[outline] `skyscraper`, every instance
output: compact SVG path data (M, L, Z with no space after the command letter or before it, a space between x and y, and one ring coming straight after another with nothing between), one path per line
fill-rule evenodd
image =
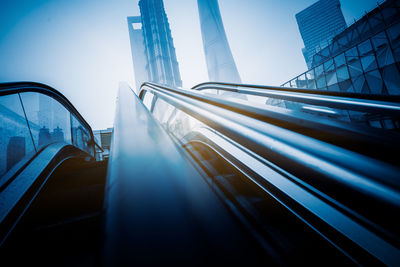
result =
M297 23L305 46L303 49L303 55L307 64L308 68L312 68L312 59L316 52L327 46L333 37L346 28L346 23L341 10L340 0L320 0L297 14L296 14Z
M352 93L394 95L400 95L400 8L400 0L386 0L343 31L330 40L330 44L314 55L312 68L283 84L283 86L307 89L329 91L338 91Z
M134 72L136 85L135 91L139 94L139 90L142 83L149 80L147 69L146 70L147 65L147 61L144 44L142 25L141 18L140 16L136 16L132 17L128 17L127 19L130 38L132 58Z
M222 20L217 0L198 0L198 5L200 20L204 52L205 54L208 71L209 80L215 82L225 82L242 83L227 39Z
M127 18L130 37L132 56L133 61L137 92L138 92L141 84L146 81L172 86L182 87L182 82L170 28L162 0L139 0L139 6L141 15Z
M148 75L150 81L162 84L181 87L182 86L182 82L181 78L170 28L162 0L140 0L139 4L141 16L142 27L146 58L147 58L147 65L146 67Z

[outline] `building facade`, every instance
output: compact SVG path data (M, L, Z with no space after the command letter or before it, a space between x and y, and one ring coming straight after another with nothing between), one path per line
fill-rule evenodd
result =
M182 87L182 82L179 69L169 23L165 12L164 5L162 0L140 0L139 3L145 51L147 62L146 68L148 75L150 81L161 84L179 87Z
M139 6L141 15L129 17L127 19L130 38L132 57L135 77L136 91L138 93L143 82L148 81L170 86L181 87L182 82L170 28L168 20L162 0L139 0Z
M96 145L96 152L97 160L104 160L109 158L111 143L113 128L106 128L108 129L101 130L97 130L93 131L93 133L96 143L100 146L102 150L100 150Z
M206 59L209 80L213 82L224 82L241 83L241 79L238 71L227 39L220 12L217 0L198 0L198 5L202 36L204 52Z
M283 84L286 87L360 93L369 94L400 95L400 0L387 0L342 32L333 38L329 45L314 55L313 60L314 67L310 69L306 72Z
M130 40L131 46L131 50L133 66L135 78L135 85L136 85L135 89L136 93L139 93L140 87L143 82L150 80L148 76L147 65L147 61L144 43L143 32L142 28L143 28L140 16L127 17Z
M341 10L340 0L320 0L297 14L296 15L297 24L305 46L302 51L308 67L310 69L313 65L312 60L315 53L328 45L330 40L338 33L342 31L346 28L346 23Z

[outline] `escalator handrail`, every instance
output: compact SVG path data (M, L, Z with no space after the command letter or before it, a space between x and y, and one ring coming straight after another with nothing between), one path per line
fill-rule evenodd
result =
M236 222L217 196L182 151L168 134L150 113L128 85L121 84L118 94L108 167L104 206L104 247L103 266L157 265L175 262L182 264L194 261L198 263L208 258L201 248L204 247L211 248L210 244L219 249L218 257L222 257L226 254L231 258L231 253L225 253L224 247L228 244L240 248L241 253L251 248L248 243L244 243L236 231ZM203 238L213 240L202 245ZM148 257L155 253L158 257Z
M287 113L268 108L261 106L257 106L247 105L246 103L234 102L219 96L207 95L201 94L193 90L174 89L166 86L160 85L153 83L147 82L142 85L138 98L144 99L145 87L156 87L175 92L181 95L220 107L231 110L243 115L249 116L256 119L274 123L275 124L289 126L299 132L306 127L308 129L313 129L315 132L314 136L318 135L321 140L326 136L330 135L343 138L350 140L363 145L367 142L375 144L379 147L384 143L387 148L390 141L390 147L397 147L400 145L398 141L398 134L390 131L384 131L370 127L360 127L349 123L332 120L320 122L314 118L304 113Z
M227 101L225 101L231 104L231 108L222 100L208 96L200 95L186 90L175 88L170 88L166 86L152 83L144 83L141 88L142 88L139 98L143 100L144 93L148 90L160 97L164 100L169 99L173 99L175 105L170 101L172 105L180 109L184 106L184 111L195 116L196 112L193 108L189 108L190 105L200 109L205 107L209 108L207 111L215 110L215 115L227 121L232 119L233 116L239 116L233 121L237 124L240 124L246 127L246 125L251 125L245 120L240 120L240 118L254 118L253 124L257 124L257 128L263 128L263 117L267 116L263 114L250 114L250 115L236 107L240 107L240 104ZM334 162L341 166L350 166L348 162L344 159L335 157L331 158L324 146L328 147L333 150L351 152L335 145L329 144L307 136L301 135L281 127L277 126L277 131L282 131L282 135L277 135L282 142L286 142L288 144L295 144L295 142L286 136L286 132L291 132L309 145L308 152L311 148L315 150L312 154L316 155L320 152L322 159ZM212 121L212 125L208 125L212 128L219 130L224 129L227 123L219 122L215 119L204 116L196 115L195 117L201 121ZM377 167L377 170L383 171L385 168L381 164L382 162L370 159L374 162L376 161L376 167L371 163L367 168L372 168ZM371 172L365 172L361 165L351 167L359 170L362 173L374 176L377 173ZM392 171L399 171L394 165L393 168L388 168ZM395 177L394 173L391 173L390 177ZM352 152L356 155L361 156L361 154ZM239 135L246 136L246 132ZM391 165L385 164L386 168ZM400 186L398 182L396 187ZM229 113L233 111L233 115ZM253 128L254 125L249 128ZM218 109L220 108L225 110Z
M291 131L281 127L277 127L242 113L233 107L229 108L224 108L223 100L205 95L200 95L194 92L150 83L144 83L141 88L140 96L143 101L144 92L149 91L155 95L153 99L161 99L198 120L248 149L266 160L276 164L279 160L279 167L297 177L303 179L312 186L321 181L325 181L329 184L341 184L336 189L335 196L344 194L346 190L353 198L355 193L364 196L364 204L378 202L388 207L392 207L397 210L400 208L400 201L399 180L393 184L389 182L393 180L398 180L399 171L398 167L389 165L339 147ZM372 245L356 237L353 241L370 251L373 251ZM322 191L322 199L325 192ZM381 254L379 258L383 259Z
M330 106L328 107L336 108L363 111L382 112L387 113L400 114L400 96L392 96L367 94L351 93L336 92L317 90L311 90L292 88L269 86L254 85L213 82L205 82L192 87L192 90L203 91L201 90L213 89L245 94L260 96L305 103L313 105Z
M61 93L55 89L47 85L41 83L33 82L11 82L9 83L0 83L0 96L13 94L27 92L35 92L43 94L49 96L53 98L65 107L69 112L73 114L78 121L85 126L85 128L89 131L91 140L95 146L96 144L93 133L93 131L91 127L82 116L69 100Z

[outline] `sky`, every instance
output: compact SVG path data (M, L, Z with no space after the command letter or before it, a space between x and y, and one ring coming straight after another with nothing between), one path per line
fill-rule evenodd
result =
M53 87L65 95L94 129L104 129L113 125L115 104L119 83L124 81L134 86L134 76L126 16L139 15L138 0L0 0L0 82L21 81L32 81L44 83ZM243 82L252 84L279 85L306 71L306 66L301 50L304 47L294 15L317 1L310 0L219 0L221 14L230 46ZM208 79L202 43L196 0L163 0L170 25L184 87L189 88ZM377 0L341 0L342 10L348 25L376 6Z

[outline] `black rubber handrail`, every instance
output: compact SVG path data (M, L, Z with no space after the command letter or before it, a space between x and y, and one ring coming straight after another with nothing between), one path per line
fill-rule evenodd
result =
M47 85L41 83L33 82L11 82L9 83L0 83L0 96L13 94L17 93L28 92L36 92L44 94L49 96L53 98L63 105L66 109L74 115L78 120L80 122L89 130L91 136L91 140L94 141L93 131L91 127L82 116L78 111L66 97L61 93L55 89Z

